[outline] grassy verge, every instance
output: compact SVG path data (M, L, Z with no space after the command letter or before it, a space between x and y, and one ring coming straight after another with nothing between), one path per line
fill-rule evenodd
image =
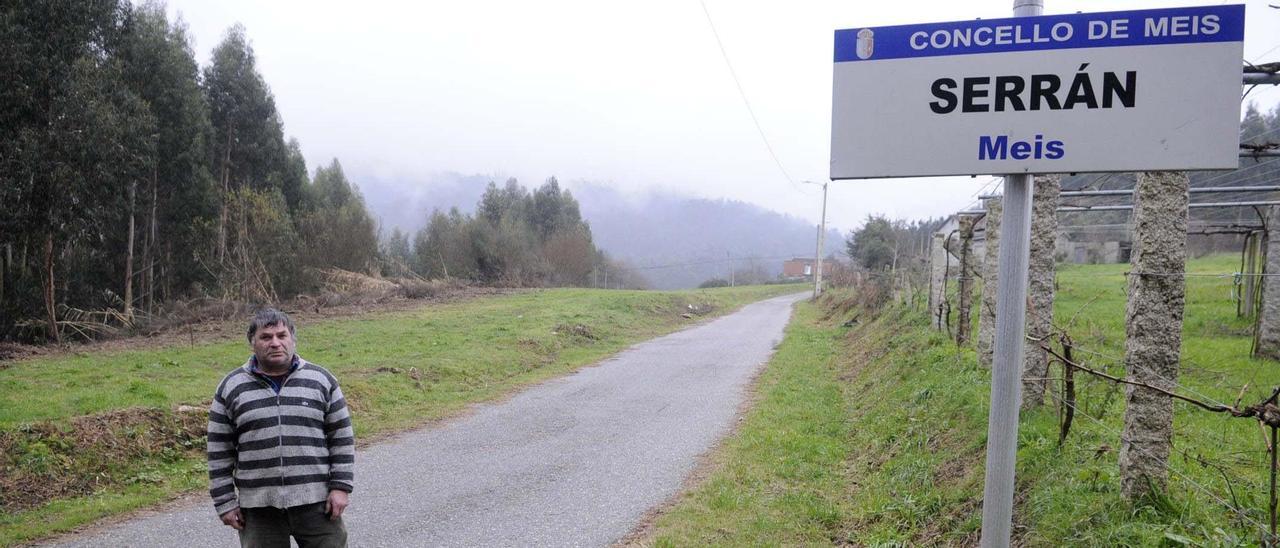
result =
M659 546L692 546L708 544L731 546L830 543L829 532L842 516L840 506L847 477L842 468L849 426L846 420L841 386L832 360L837 348L839 329L820 325L813 305L801 304L787 329L785 338L758 382L759 400L737 434L727 442L715 465L720 469L699 489L655 524L658 535L650 540Z
M760 403L717 457L718 471L658 520L649 542L659 545L755 545L844 544L874 546L975 545L980 527L989 374L969 348L958 348L943 335L930 330L923 311L899 306L874 315L862 311L854 328L838 327L857 311L825 318L804 307L761 381ZM1183 403L1175 404L1175 433L1167 495L1130 505L1120 497L1116 452L1124 409L1124 391L1112 383L1077 374L1080 411L1066 443L1058 446L1058 411L1053 402L1021 416L1014 542L1029 546L1231 546L1260 544L1267 519L1267 455L1256 422L1207 412ZM1235 258L1220 256L1190 262L1180 392L1203 399L1234 403L1246 382L1243 404L1257 403L1280 381L1275 361L1250 359L1249 321L1236 318L1231 293ZM1077 355L1091 366L1122 375L1124 329L1125 265L1062 266L1055 315L1076 341Z
M0 546L37 539L107 516L142 507L204 486L203 411L219 378L248 357L247 343L231 332L225 340L191 345L181 340L161 349L80 354L3 363L0 373ZM400 312L375 313L299 326L299 353L336 373L354 411L357 435L366 438L403 430L454 414L473 403L495 399L520 387L572 371L633 344L764 298L804 289L798 286L759 286L683 292L654 292L563 289L485 298Z

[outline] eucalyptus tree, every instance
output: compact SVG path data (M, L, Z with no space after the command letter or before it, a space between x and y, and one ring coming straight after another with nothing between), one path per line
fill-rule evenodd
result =
M203 70L204 95L209 106L212 135L210 146L210 166L221 190L220 212L216 225L216 258L221 265L227 260L229 235L228 212L236 191L246 188L261 190L282 186L288 156L283 137L283 125L268 86L256 68L256 58L242 25L237 24L228 30L221 43L214 48L210 65ZM280 188L289 206L295 205L301 197L301 188Z
M7 205L0 243L5 248L3 306L7 318L23 317L40 308L48 338L59 340L58 306L67 300L58 294L69 287L83 292L98 286L95 279L69 285L59 274L68 259L101 251L109 225L120 217L120 203L126 187L154 157L154 146L143 137L154 132L155 121L136 94L122 83L120 52L130 5L110 0L0 3L0 71L8 79L0 91L0 201ZM65 268L71 274L86 277L91 273ZM13 322L3 327L12 333Z
M130 18L128 38L122 50L124 81L148 106L156 122L154 135L155 157L136 201L142 219L140 278L143 300L147 309L153 308L157 295L162 299L176 296L192 285L209 283L208 271L191 258L190 250L201 248L209 239L208 228L218 214L219 200L207 163L210 132L209 111L199 83L199 68L193 54L185 22L168 20L163 4L150 2L136 8Z
M338 160L334 159L329 165L318 167L307 192L310 209L299 214L299 232L308 249L304 260L312 267L334 267L355 271L368 271L376 264L378 249L377 228L357 187L348 180Z

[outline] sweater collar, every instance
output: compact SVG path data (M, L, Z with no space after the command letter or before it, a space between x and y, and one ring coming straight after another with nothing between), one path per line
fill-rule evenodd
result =
M250 373L258 375L269 376L258 367L258 362L255 355L251 355L243 367ZM299 356L295 353L292 358L290 368L283 374L287 376L291 374L300 368L306 362Z

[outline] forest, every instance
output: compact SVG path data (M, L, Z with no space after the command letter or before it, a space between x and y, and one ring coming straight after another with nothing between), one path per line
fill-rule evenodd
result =
M256 67L253 46L243 26L229 28L204 67L197 63L185 23L168 19L163 3L133 4L126 0L6 2L0 9L0 69L8 81L0 89L0 331L0 340L39 342L99 336L109 330L145 325L148 319L196 298L264 304L319 290L329 272L342 271L377 277L450 278L472 283L515 286L586 285L615 266L595 245L572 195L552 177L531 192L514 179L489 186L474 216L437 210L418 234L384 233L369 212L357 184L347 178L338 159L309 171L297 140L288 137L270 87Z

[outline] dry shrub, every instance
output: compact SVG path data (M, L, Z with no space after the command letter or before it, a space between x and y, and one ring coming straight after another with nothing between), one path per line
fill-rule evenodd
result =
M823 319L828 320L834 318L848 316L851 312L858 311L876 312L880 310L890 301L892 294L891 279L886 276L865 275L848 280L849 284L826 291L821 296L818 302L820 309L825 310Z
M829 271L824 271L823 274L824 281L828 284L835 287L849 287L854 285L867 275L865 270L856 270L851 267L843 266L838 268L834 268Z
M856 301L860 309L871 311L877 311L883 308L889 301L892 295L891 279L883 276L868 276L855 287Z
M207 322L242 321L264 306L319 312L323 308L353 305L362 307L409 299L448 299L473 287L468 281L451 278L429 280L418 277L384 278L339 269L311 270L308 274L321 283L317 293L297 295L288 302L248 302L225 297L204 296L185 300L176 299L163 304L149 314L141 309L135 309L131 319L111 308L95 311L62 307L58 316L61 333L85 340L108 340L139 335L153 336L165 332L190 332L192 327ZM20 339L33 341L47 341L47 323L41 319L32 319L16 323L22 330ZM0 342L0 362L38 353L39 347L28 347L15 343Z
M74 418L67 422L43 421L0 431L0 511L8 513L37 506L51 499L87 495L103 487L162 481L161 477L145 474L148 464L173 461L204 449L207 415L203 408L183 407L184 411L177 412L153 408L128 408Z
M383 302L399 297L400 291L396 283L388 280L355 272L334 268L313 271L320 282L320 293L311 299L314 305L327 307L354 304L371 304Z
M321 281L322 290L329 292L343 293L388 292L395 290L397 284L388 280L360 273L334 268L316 271L318 277Z
M435 297L451 290L464 288L467 284L452 278L428 280L417 278L397 278L392 281L398 286L401 296L410 299L426 299Z
M436 297L453 290L468 287L464 281L451 278L429 280L417 277L408 277L385 279L337 269L331 269L320 272L320 277L324 281L321 294L314 297L315 305L330 306L349 304L375 304L401 298L412 299L427 299Z
M824 320L830 320L837 317L842 318L846 316L858 306L857 293L846 288L831 289L822 293L818 301L819 309L824 311L822 318Z
M251 314L257 306L242 302L210 297L203 297L184 301L175 301L166 306L164 310L151 316L150 320L143 328L149 332L156 332L179 328L203 321L223 321L243 318Z

